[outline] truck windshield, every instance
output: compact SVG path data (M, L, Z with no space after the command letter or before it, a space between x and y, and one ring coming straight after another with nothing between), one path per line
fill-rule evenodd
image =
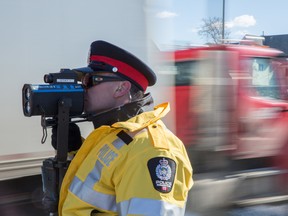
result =
M243 61L244 71L248 72L250 78L247 83L246 88L249 89L252 96L265 97L276 99L287 99L287 96L285 80L286 70L285 61L280 59L262 58L256 57L258 58L251 58L243 60Z

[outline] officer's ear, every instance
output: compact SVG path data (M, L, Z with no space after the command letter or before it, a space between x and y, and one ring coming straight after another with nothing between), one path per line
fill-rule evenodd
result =
M119 82L119 83L114 93L114 97L116 98L121 97L127 94L129 94L131 87L131 83L128 81L123 81Z

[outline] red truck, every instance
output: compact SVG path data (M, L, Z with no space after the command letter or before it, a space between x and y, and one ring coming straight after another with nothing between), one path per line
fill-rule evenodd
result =
M164 52L164 61L166 66L173 63L175 84L172 88L175 98L176 133L187 147L195 172L200 172L230 167L228 169L246 168L241 166L255 167L260 166L279 166L286 168L288 161L283 154L284 149L288 148L288 100L287 84L288 78L288 67L287 60L283 52L265 46L233 44L222 44L209 46L191 47L174 51Z

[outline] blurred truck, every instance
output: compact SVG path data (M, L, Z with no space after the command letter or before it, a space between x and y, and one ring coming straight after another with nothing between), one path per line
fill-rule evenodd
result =
M287 89L288 73L287 60L283 52L269 47L252 44L227 44L191 47L164 52L162 68L175 78L175 86L169 87L175 96L176 133L187 147L195 173L219 170L236 170L265 167L280 166L285 167L285 158L282 153L288 144L288 135L287 131L288 121L288 94Z
M150 23L154 23L152 13L155 13L153 1L147 4L146 0L134 1L130 0L118 1L106 0L108 1L68 2L51 1L44 3L32 1L24 3L19 0L11 2L0 2L1 8L6 9L1 15L1 23L5 33L1 35L1 70L6 74L4 83L2 81L0 98L2 102L1 111L1 141L0 164L0 216L21 215L48 215L41 202L43 193L42 188L41 167L44 160L55 156L55 152L51 145L51 131L48 127L47 134L42 128L40 116L28 118L23 115L21 94L23 85L27 83L31 84L42 83L44 74L59 72L61 68L74 68L85 65L89 48L92 41L102 39L118 45L130 51L148 63L148 51L151 36ZM80 125L83 137L87 136L93 128L92 122L85 122ZM42 138L48 138L45 144L41 145ZM80 11L86 11L80 16L74 16ZM15 22L15 14L17 14L17 22ZM95 13L95 7L100 9ZM168 3L162 3L163 7ZM108 11L110 17L106 16Z

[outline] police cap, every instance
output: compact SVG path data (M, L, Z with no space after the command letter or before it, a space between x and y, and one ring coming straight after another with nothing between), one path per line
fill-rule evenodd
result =
M88 67L80 68L74 70L84 73L107 72L111 72L116 74L123 78L128 80L144 91L146 90L147 86L153 86L156 82L156 76L152 69L149 67L142 61L134 55L127 51L123 49L105 41L99 40L93 42L90 47L90 50L88 62Z

